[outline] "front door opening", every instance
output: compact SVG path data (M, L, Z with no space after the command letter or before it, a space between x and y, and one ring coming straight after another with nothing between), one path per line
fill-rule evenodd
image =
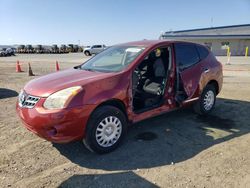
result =
M171 50L170 46L165 48L158 48L152 51L136 68L133 73L133 80L132 84L133 84L132 90L133 98L133 111L137 113L143 112L160 106L162 104L162 100L165 92L166 82L167 84L168 73L171 68Z

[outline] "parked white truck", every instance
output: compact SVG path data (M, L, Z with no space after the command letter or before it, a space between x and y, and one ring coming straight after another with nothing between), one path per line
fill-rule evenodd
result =
M84 49L84 54L87 56L91 56L93 54L97 54L104 50L105 48L106 50L106 46L104 45L92 45L94 46L89 46L85 48Z

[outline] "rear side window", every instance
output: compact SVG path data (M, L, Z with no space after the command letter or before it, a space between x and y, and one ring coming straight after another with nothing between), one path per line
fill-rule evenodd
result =
M201 60L205 59L208 55L209 53L209 52L205 47L198 45L196 46Z
M195 45L186 43L176 43L175 46L175 50L177 65L182 69L188 68L189 67L199 62L200 59L199 56L198 52Z
M101 45L95 45L91 48L101 48Z

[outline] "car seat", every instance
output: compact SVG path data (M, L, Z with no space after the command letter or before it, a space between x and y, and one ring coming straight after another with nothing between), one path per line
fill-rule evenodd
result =
M162 89L163 83L165 79L166 75L165 67L163 62L161 58L159 57L154 61L153 68L153 73L152 77L148 78L145 82L143 88L143 90L147 93L155 95L161 95L162 93Z

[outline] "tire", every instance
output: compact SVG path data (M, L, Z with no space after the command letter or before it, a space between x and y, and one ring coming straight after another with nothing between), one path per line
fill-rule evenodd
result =
M91 55L89 51L85 51L84 53L86 56L90 56Z
M115 107L111 106L102 106L95 110L91 116L89 121L88 122L86 130L86 134L85 138L83 142L87 149L88 149L93 152L95 152L101 154L110 152L116 149L119 145L123 139L126 134L127 128L127 123L126 118L123 112L119 109Z
M196 113L200 115L205 115L210 113L213 109L215 105L216 99L216 93L214 85L210 84L204 88L204 89L198 101L194 104L193 108Z

